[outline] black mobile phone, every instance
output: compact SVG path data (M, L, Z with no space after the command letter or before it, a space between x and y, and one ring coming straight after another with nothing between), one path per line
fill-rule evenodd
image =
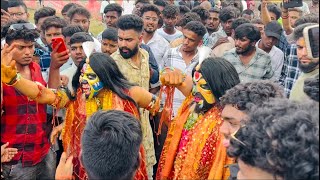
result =
M291 0L288 2L282 2L282 4L285 9L297 7L302 7L303 5L302 0Z
M4 11L8 11L8 1L6 0L1 0L1 9L6 10Z
M307 53L310 58L315 59L319 59L319 25L314 25L306 27L305 27L303 31L304 38L306 43Z

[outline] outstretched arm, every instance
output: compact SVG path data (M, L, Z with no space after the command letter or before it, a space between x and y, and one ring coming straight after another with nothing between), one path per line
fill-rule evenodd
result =
M138 86L134 86L129 89L131 96L133 99L138 105L138 106L146 109L150 111L152 115L159 111L160 105L160 99L154 95L143 88Z

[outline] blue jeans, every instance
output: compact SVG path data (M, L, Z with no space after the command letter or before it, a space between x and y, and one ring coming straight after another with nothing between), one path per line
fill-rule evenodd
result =
M56 152L51 148L50 148L47 155L46 156L41 162L33 166L29 167L22 167L21 159L17 164L13 165L2 165L2 173L5 179L16 180L36 180L41 179L46 180L50 179L54 180L55 178L56 164Z

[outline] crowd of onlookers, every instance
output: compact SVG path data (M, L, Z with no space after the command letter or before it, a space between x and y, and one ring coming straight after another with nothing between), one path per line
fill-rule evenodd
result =
M181 175L185 169L176 169L180 153L179 147L187 147L188 142L182 140L188 133L197 134L195 127L200 128L200 119L217 107L217 122L212 129L217 129L217 144L224 144L217 151L225 152L233 161L221 169L228 167L227 179L319 179L319 58L309 57L304 32L305 27L319 24L319 0L303 1L303 6L286 9L279 3L268 0L255 1L251 0L180 0L176 1L156 0L123 0L121 5L115 1L103 1L100 13L106 28L96 36L90 33L90 22L92 18L90 10L76 3L67 3L59 13L54 8L43 6L34 12L34 24L30 23L28 8L22 0L9 0L7 12L1 8L1 58L8 56L7 50L14 51L10 57L14 62L19 75L7 83L2 79L1 92L1 175L6 179L72 179L73 159L63 148L60 132L55 126L63 124L66 117L66 109L58 109L44 103L38 103L34 100L45 94L40 91L36 98L31 98L18 90L15 86L22 77L52 89L57 89L63 86L72 95L77 93L76 83L74 77L84 73L81 69L88 58L82 43L92 42L94 51L106 55L114 60L123 77L133 84L139 86L160 98L160 112L154 115L140 107L138 118L117 109L106 111L99 110L89 117L82 133L80 161L89 179L136 179L135 173L141 164L140 145L144 148L147 177L141 179L154 179L203 177L210 179L214 162L209 169L195 171L202 176ZM187 117L181 133L176 134L179 130L179 122L185 109L193 108L185 105L190 96L198 97L197 93L201 94L194 113ZM52 39L62 37L68 49L60 53L57 48L52 48ZM169 174L165 176L168 159L172 155L165 154L170 150L174 141L177 145ZM172 96L168 93L163 96L164 82L175 87ZM162 114L168 112L173 123L162 123ZM198 145L203 147L210 137L204 137L205 141ZM167 101L172 103L171 110L166 109ZM129 85L111 84L116 87L129 87ZM168 80L171 75L176 79L172 82ZM12 65L2 63L1 68ZM176 85L181 79L184 84ZM179 137L177 143L172 139ZM101 72L110 71L102 68ZM2 78L8 76L1 74Z

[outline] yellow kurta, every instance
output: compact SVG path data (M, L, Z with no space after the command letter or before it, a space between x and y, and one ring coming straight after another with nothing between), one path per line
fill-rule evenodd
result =
M143 49L139 48L138 52L140 57L141 62L141 66L137 67L132 61L131 58L127 59L123 58L118 50L110 56L114 59L123 75L131 82L134 83L148 91L149 89L149 81L150 77L149 64L149 56L148 52ZM156 163L153 135L149 119L149 112L141 108L140 109L141 117L141 121L143 136L143 140L142 142L146 152L146 156L147 168L149 178L152 178L153 171L153 167Z

